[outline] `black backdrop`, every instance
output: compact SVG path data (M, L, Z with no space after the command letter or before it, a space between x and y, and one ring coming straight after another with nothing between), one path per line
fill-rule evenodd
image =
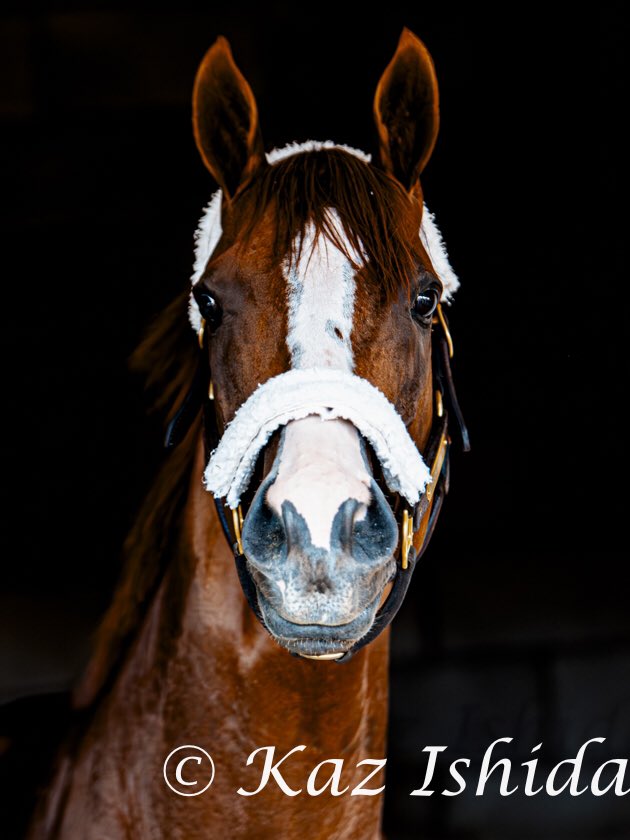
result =
M472 796L415 799L406 795L423 780L426 744L449 744L449 756L478 759L492 740L507 735L516 740L504 754L522 762L541 740L547 769L593 736L607 737L589 767L630 752L630 627L622 553L625 525L622 490L625 419L621 411L623 346L621 219L622 3L601 3L579 14L570 7L554 13L551 4L386 4L375 12L349 4L208 4L203 13L179 3L169 11L148 11L140 2L5 6L0 29L3 271L2 294L2 592L0 596L0 699L65 687L84 660L92 631L117 579L119 546L161 458L159 421L145 418L141 385L126 372L126 359L151 317L187 284L191 269L193 229L214 186L198 159L190 131L190 91L197 63L216 35L225 34L257 97L267 149L294 140L330 138L373 151L371 104L375 86L405 24L422 37L435 59L441 89L442 121L438 145L423 180L427 203L436 214L462 285L450 314L456 344L455 373L473 441L473 453L454 457L451 496L393 635L392 706L386 814L390 838L626 838L630 820L627 797Z

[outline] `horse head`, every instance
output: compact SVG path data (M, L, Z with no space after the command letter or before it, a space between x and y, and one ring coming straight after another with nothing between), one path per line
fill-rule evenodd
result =
M431 335L440 305L458 286L434 223L424 206L419 176L431 156L438 129L438 90L432 59L421 41L406 29L375 91L374 112L380 147L377 163L364 153L335 143L310 141L265 154L253 92L235 64L227 40L218 39L199 67L194 90L194 134L202 159L219 187L200 224L190 313L212 381L211 414L219 433L205 473L206 487L245 517L234 516L234 535L256 611L271 635L291 652L317 658L340 658L369 635L398 567L399 519L420 500L433 478L421 455L429 441L436 408ZM405 563L411 542L403 546Z

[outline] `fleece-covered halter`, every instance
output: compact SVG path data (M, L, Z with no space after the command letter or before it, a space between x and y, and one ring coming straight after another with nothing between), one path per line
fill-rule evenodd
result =
M205 470L204 477L206 487L215 497L223 498L231 509L237 508L254 470L256 459L274 431L294 420L318 414L323 421L340 418L350 421L370 443L381 465L386 483L391 492L401 494L413 507L430 480L430 473L393 404L368 381L345 371L327 368L291 369L266 381L240 407L226 429Z
M233 547L240 584L253 611L264 626L255 588L241 544L242 515L239 501L248 487L258 456L274 432L294 420L317 414L324 421L339 418L349 420L372 446L389 491L407 502L402 514L401 559L388 600L379 610L369 631L336 661L346 661L390 624L404 599L414 568L429 542L448 487L450 438L448 432L449 411L455 418L464 452L469 450L468 435L456 397L450 367L452 342L441 304L433 322L433 378L435 386L435 418L423 459L393 404L368 381L347 372L329 368L293 369L263 382L240 407L219 440L213 404L207 397L211 381L204 346L204 322L191 294L188 318L201 339L202 361L190 391L168 426L166 441L168 449L180 442L203 404L206 452L209 459L204 474L205 487L213 494L219 519L229 544ZM419 235L443 284L442 301L447 301L460 284L449 263L442 238L433 217L425 206ZM193 286L200 278L221 236L221 191L216 192L205 211L196 234ZM304 151L340 148L368 162L368 154L329 142L310 141L268 153L269 164ZM225 507L232 509L232 526L227 522Z

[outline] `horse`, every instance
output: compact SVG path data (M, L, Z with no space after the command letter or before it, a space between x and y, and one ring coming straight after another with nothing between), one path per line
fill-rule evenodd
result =
M265 154L255 98L223 37L215 42L201 62L193 88L193 129L201 159L219 186L197 230L193 283L162 313L134 354L132 363L145 373L157 407L169 415L168 454L125 544L125 569L96 637L93 654L73 693L76 719L27 833L30 840L244 837L368 840L381 837L387 723L389 627L431 532L448 486L449 417L457 419L465 449L468 443L450 377L451 340L442 306L459 285L433 217L425 207L419 179L436 142L439 121L438 90L433 62L424 44L406 28L376 88L374 111L379 144L378 161L359 150L329 141L294 144Z

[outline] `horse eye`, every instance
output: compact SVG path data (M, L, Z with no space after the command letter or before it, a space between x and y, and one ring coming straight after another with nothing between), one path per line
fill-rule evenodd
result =
M439 301L439 294L436 288L428 288L417 295L412 309L413 315L423 322L427 322L433 314Z
M216 299L211 293L206 290L199 290L195 289L193 293L202 318L213 328L217 327L221 320L221 309L220 305Z

